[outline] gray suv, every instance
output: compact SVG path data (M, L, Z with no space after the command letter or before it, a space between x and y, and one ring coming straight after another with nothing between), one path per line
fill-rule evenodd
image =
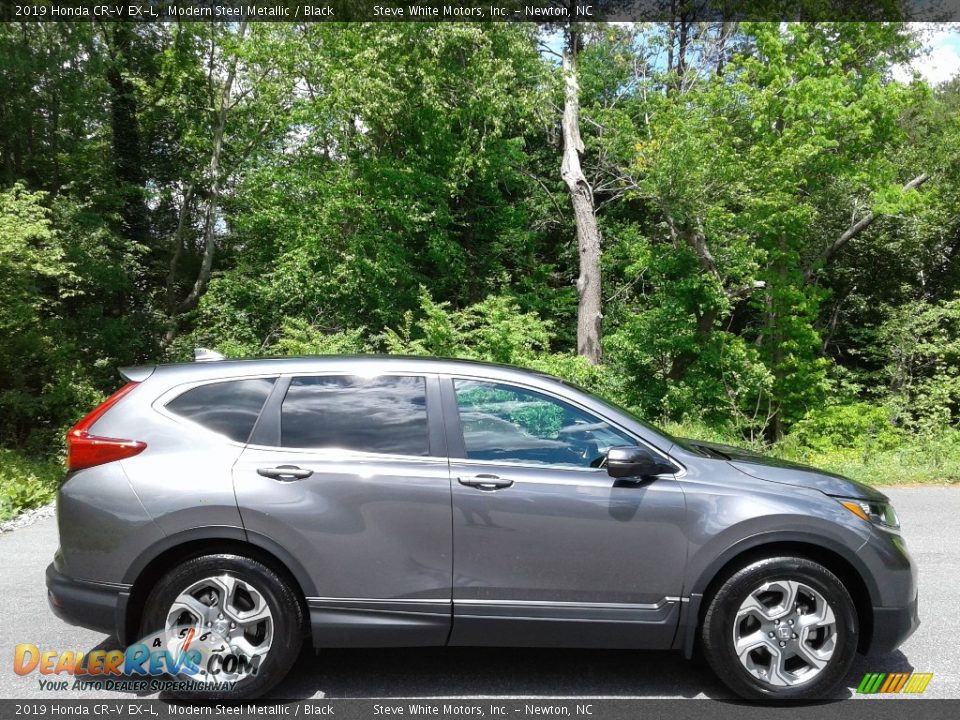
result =
M845 678L856 652L886 653L901 644L918 626L916 572L886 496L855 481L728 447L671 437L597 397L552 377L510 367L454 360L389 357L320 357L190 363L123 368L126 385L69 432L69 469L58 496L60 547L47 573L50 606L65 621L114 634L124 646L151 637L150 647L192 652L196 663L174 666L174 695L249 698L265 694L288 673L304 643L317 649L428 646L520 646L681 650L688 658L700 652L731 691L746 698L791 699L822 697Z

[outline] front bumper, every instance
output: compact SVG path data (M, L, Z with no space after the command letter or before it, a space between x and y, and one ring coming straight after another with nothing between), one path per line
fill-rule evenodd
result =
M918 596L915 595L913 601L906 606L897 608L873 607L873 632L867 651L871 654L883 654L891 652L897 648L910 637L919 626L920 622L918 614Z
M115 636L123 643L127 641L125 630L126 609L129 598L129 587L125 586L77 581L62 574L51 562L46 571L46 579L48 604L55 615L69 624L85 627Z
M919 625L918 606L918 569L909 552L902 536L872 528L872 537L859 551L860 559L866 561L870 577L876 585L871 592L872 606L872 619L868 641L861 646L861 653L882 654L893 651L909 638Z

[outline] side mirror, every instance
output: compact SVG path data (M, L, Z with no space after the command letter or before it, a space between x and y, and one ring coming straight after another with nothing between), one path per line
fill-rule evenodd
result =
M620 447L611 447L607 454L607 471L610 476L616 478L640 478L676 472L677 468L662 459L647 448L639 446L624 446Z

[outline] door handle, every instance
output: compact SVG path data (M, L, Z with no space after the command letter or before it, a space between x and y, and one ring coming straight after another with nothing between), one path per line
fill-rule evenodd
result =
M504 478L491 474L479 474L474 476L462 476L458 477L458 481L465 486L476 487L482 490L491 490L507 488L514 484L513 480Z
M309 477L313 474L313 470L298 468L300 467L289 465L281 465L281 466L266 468L258 468L257 472L260 476L281 480L285 480L304 479Z

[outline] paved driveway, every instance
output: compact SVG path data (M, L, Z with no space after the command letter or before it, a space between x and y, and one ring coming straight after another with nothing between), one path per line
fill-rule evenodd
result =
M285 698L412 697L479 697L729 697L708 668L685 662L678 654L616 651L485 649L437 649L343 650L305 653L291 676L273 694ZM858 658L847 683L854 688L865 672L914 670L935 673L925 696L960 698L960 561L960 488L890 488L911 552L920 566L921 628L899 651L885 657ZM68 626L50 614L45 601L44 571L58 545L55 521L50 518L0 536L0 698L52 697L39 689L36 675L21 677L12 673L13 646L29 641L45 649L89 651L115 642L99 633ZM69 693L69 697L125 697L117 693ZM839 696L848 696L852 691L846 687Z

